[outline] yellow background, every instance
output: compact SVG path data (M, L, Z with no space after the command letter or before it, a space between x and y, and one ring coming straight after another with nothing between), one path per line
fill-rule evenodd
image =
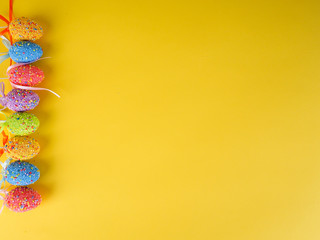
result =
M63 98L59 99L48 93L40 92L41 102L34 113L41 119L41 126L35 137L40 139L42 149L40 154L33 162L41 169L41 178L33 187L41 192L44 199L43 204L35 210L22 214L12 212L5 208L0 217L1 239L54 240L58 239L158 240L319 240L320 234L320 2L316 0L292 1L278 0L260 1L248 0L190 1L154 0L118 1L100 0L86 1L64 0L16 0L14 7L15 16L25 16L36 19L44 25L45 35L39 43L44 49L44 55L53 57L38 63L46 72L46 80L42 85L60 93ZM1 14L8 15L8 0L0 3ZM8 60L0 68L4 77Z

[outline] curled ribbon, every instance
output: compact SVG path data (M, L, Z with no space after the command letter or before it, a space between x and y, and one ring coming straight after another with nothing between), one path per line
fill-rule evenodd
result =
M15 88L27 90L43 90L51 92L53 94L59 98L60 98L60 95L59 95L53 91L49 89L45 88L33 87L19 85L15 84L10 81L11 84L13 88ZM23 63L17 63L8 67L7 70L7 75L8 73L11 69L12 69L16 67L25 65L30 64L34 62L35 62L34 60L33 62ZM45 58L41 58L37 60L35 60L37 61L49 58L51 57L43 57Z
M8 53L7 54L0 56L0 63L1 63L10 57Z
M2 41L5 46L8 50L11 48L11 42L4 36L0 36L2 39Z
M44 88L32 87L18 85L14 84L11 82L10 82L12 86L12 87L20 89L29 90L43 90L51 92L53 94L59 98L60 98L60 95L59 95L53 91L49 89ZM1 95L1 91L0 93Z
M3 210L5 203L4 205L5 197L1 195L0 196L0 200L4 201L3 202L2 205L0 209L0 214L1 214ZM7 194L7 190L3 189L0 189L0 194L8 195Z
M60 98L60 95L59 95L53 91L49 89L45 88L34 87L24 86L15 84L10 81L11 86L14 88L28 90L43 90L51 92L53 94L59 98ZM0 95L3 97L5 97L4 92L4 85L2 81L0 84L2 85L2 89L0 89ZM0 109L0 111L6 109L4 108L2 109ZM7 78L0 78L1 79L9 79Z
M34 61L29 62L25 63L17 63L12 65L7 68L7 73L12 69L16 67L30 64L34 63L34 62L50 58L52 57L42 57L44 58L40 58Z
M5 85L4 82L1 82L0 85L0 95L3 97L5 97L5 92L4 94L5 89Z
M11 43L6 37L2 35L3 36L0 36L2 40L2 42L7 49L9 50L11 47ZM10 57L8 52L5 52L1 53L5 55L0 56L0 63L1 63Z
M6 105L6 99L4 98L5 96L5 92L4 94L5 89L5 85L4 82L1 82L0 85L0 95L3 97L0 97L0 104L4 107L0 109L0 111L1 111L7 108ZM0 156L1 158L1 154Z
M13 159L9 158L3 163L1 161L0 164L2 167L1 173L2 177L2 179L0 181L0 189L2 185L3 184L5 183L5 173L7 166L11 163L9 162Z

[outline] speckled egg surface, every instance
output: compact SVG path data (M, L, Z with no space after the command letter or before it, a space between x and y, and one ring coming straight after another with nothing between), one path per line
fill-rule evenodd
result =
M9 54L12 60L18 63L26 63L33 62L37 60L42 56L43 52L42 48L38 45L32 42L28 41L20 41L15 43L14 43L9 50Z
M40 146L39 142L35 139L29 136L16 136L14 137L9 139L5 146L4 147L9 157L15 160L26 160L30 159L34 157L38 154L40 150Z
M13 134L22 136L27 135L28 135L35 132L38 128L40 124L40 122L38 118L34 115L30 113L26 112L18 112L11 114L7 119L5 124L8 128L8 130Z
M13 111L26 111L34 109L38 104L40 100L39 96L34 92L30 90L18 89L13 89L7 94L6 99L6 107Z
M24 86L35 86L42 82L44 78L44 74L42 70L34 65L26 64L27 65L23 65L15 67L9 70L7 74L8 74L9 80L14 84Z
M42 200L41 196L38 192L31 188L27 187L16 187L7 193L5 199L5 205L11 210L17 212L25 212L33 209L40 205L40 204Z
M32 184L38 180L40 176L40 172L38 168L32 164L28 162L24 161L15 161L10 164L6 167L5 174L5 180L9 183L13 185L20 186L24 186Z
M35 21L27 18L25 17L21 17L13 20L9 25L9 30L14 40L29 40L33 41L37 40L41 38L43 34L43 30L41 26Z

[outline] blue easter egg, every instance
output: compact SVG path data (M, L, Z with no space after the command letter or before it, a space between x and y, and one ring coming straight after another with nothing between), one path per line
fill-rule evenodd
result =
M38 168L32 164L24 161L15 161L8 165L5 172L5 180L9 183L13 185L20 186L24 186L32 184L38 180L40 176L40 172Z
M20 41L15 43L14 43L9 50L9 54L12 60L18 63L26 63L33 62L37 60L42 56L43 52L42 48L38 45L32 42L28 41Z

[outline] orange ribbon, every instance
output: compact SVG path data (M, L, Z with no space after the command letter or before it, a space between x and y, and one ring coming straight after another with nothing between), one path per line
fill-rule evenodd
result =
M9 0L9 20L4 17L5 16L0 15L0 20L4 21L8 26L3 30L0 33L0 35L3 35L8 32L11 45L13 43L12 36L9 31L9 25L13 18L13 0ZM3 129L2 134L3 140L3 147L4 147L8 140L8 136ZM0 150L0 158L4 153L4 148L3 148L1 149ZM10 58L10 66L12 65L12 61Z
M6 23L9 24L11 22L9 20L4 17L5 16L0 15L0 19Z
M3 30L0 32L0 36L5 34L6 33L10 34L9 35L9 37L11 45L12 45L13 41L12 36L9 30L9 25L13 18L13 0L9 0L9 20L4 17L5 16L0 15L0 20L4 21L7 25L7 27ZM12 59L10 59L10 67L12 64Z
M8 136L3 129L2 133L3 139L3 147L4 147L8 140ZM3 148L1 149L0 150L0 158L4 153L4 148Z
M11 23L13 16L13 0L10 0L9 3L9 20Z
M0 15L0 20L4 21L7 25L7 27L3 30L0 32L0 35L3 35L8 32L10 37L11 45L12 43L12 37L9 31L9 25L13 18L13 0L9 0L9 19L6 19L4 16Z

